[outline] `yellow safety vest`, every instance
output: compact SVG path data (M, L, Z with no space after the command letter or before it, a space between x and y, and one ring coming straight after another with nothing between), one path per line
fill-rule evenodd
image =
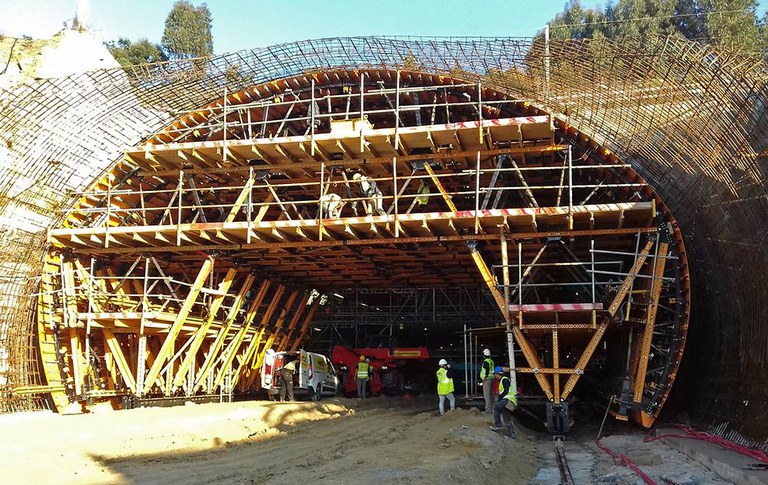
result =
M356 377L359 379L368 379L369 377L369 365L367 362L363 361L357 364L357 372Z
M517 404L516 395L516 390L512 388L510 378L503 376L499 382L499 391L500 395L503 392L505 379L509 387L508 394L503 398L508 400L516 405Z
M448 377L447 373L447 369L441 367L436 373L438 382L437 387L437 391L438 395L447 395L454 392L454 386L453 379Z
M486 358L483 362L483 364L488 363L488 371L486 371L485 367L481 365L480 378L482 380L491 379L493 375L494 367L495 369L494 362L491 358Z

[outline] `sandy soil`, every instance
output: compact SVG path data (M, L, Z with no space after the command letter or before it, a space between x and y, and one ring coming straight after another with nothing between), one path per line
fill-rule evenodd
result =
M441 418L430 401L406 401L398 399L373 398L364 402L336 398L319 403L274 403L266 401L190 405L171 408L149 408L68 416L49 413L1 415L0 472L4 483L286 483L449 483L526 483L536 473L538 449L535 440L522 429L514 442L488 429L489 418L474 410L457 410Z

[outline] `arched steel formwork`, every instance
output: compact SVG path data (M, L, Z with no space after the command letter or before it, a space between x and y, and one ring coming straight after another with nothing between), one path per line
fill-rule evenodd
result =
M765 389L758 384L767 353L761 304L767 300L762 274L768 263L766 245L765 100L768 95L764 65L680 40L560 41L545 45L517 39L421 39L353 38L309 41L226 55L205 61L147 66L130 70L100 71L22 86L1 96L2 158L8 168L2 179L4 230L3 346L7 353L6 388L18 391L4 396L5 408L36 404L23 396L45 384L38 371L31 293L41 273L46 228L59 224L59 210L73 205L69 190L80 191L121 157L121 148L142 142L176 118L178 113L194 110L221 97L224 88L238 92L256 83L335 68L400 68L472 78L535 105L611 150L643 176L672 209L685 237L693 287L690 341L686 363L689 373L698 377L686 406L695 417L722 434L752 442L765 442L765 407L748 404L765 401Z

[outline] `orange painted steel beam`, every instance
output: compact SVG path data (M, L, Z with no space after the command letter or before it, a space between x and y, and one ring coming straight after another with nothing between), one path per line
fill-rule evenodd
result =
M203 386L209 375L212 373L219 355L219 352L232 327L241 307L245 301L246 296L256 279L255 275L251 273L247 275L234 301L226 318L224 326L218 333L214 341L209 348L205 360L198 373L194 386L193 391L196 391ZM268 280L264 280L261 285L254 298L254 302L259 301L259 306L272 282ZM246 315L246 320L249 318L251 313L255 312L258 307L251 304ZM212 388L207 390L212 393Z
M299 169L317 169L322 162L337 167L358 167L364 164L391 164L392 156L386 157L358 158L351 160L317 160L309 162L292 163L288 165L270 165L258 166L258 170L282 170L286 168ZM491 157L506 154L515 155L513 154L550 153L566 150L568 145L541 145L525 147L513 147L480 151L483 157ZM431 153L415 155L396 155L398 162L429 160L448 160L475 157L477 150L470 151L454 151L446 153ZM185 169L185 174L196 175L204 174L208 175L240 173L248 173L251 167L247 166L236 166L234 167L221 168L217 167ZM156 171L143 169L137 173L141 176L173 176L178 174L178 170L160 170Z
M257 305L253 312L249 312L250 317L243 326L235 335L227 348L222 354L225 358L214 381L213 389L220 386L241 346L246 333L249 328L258 309ZM268 307L261 320L257 336L254 336L254 340L260 339L264 329L275 311L286 288L286 286L279 284Z
M632 268L625 278L622 284L608 309L608 316L604 317L601 323L596 330L575 367L577 372L570 377L566 383L561 400L565 400L572 391L592 356L607 328L630 289L632 283L644 264L655 241L651 240L646 243L644 248L638 256Z
M172 353L175 346L176 339L186 318L189 314L209 274L213 267L213 258L207 257L198 273L197 277L190 289L188 294L177 315L176 319L170 328L168 333L158 354L146 377L142 394L148 393L151 389L162 369L163 365Z
M552 332L553 366L555 370L559 369L559 350L558 331L556 327ZM555 403L561 402L560 393L560 373L555 372L553 376L554 398Z
M224 278L218 287L218 293L211 303L206 320L195 332L192 337L193 341L190 346L176 373L173 383L175 387L181 386L192 363L196 361L198 351L202 342L206 336L209 329L225 298L228 294L229 289L232 284L237 273L237 268L230 268L227 272Z
M651 300L647 311L646 320L643 337L640 348L640 356L635 376L633 401L641 404L652 340L656 317L658 309L663 280L662 279L666 263L666 257L668 249L668 243L663 242L659 244L658 252L651 289Z
M306 293L300 305L291 320L287 329L277 347L280 351L288 344L296 326L302 314L307 308L307 302L309 298L309 293ZM255 365L256 368L260 368L262 363L263 353L261 353Z
M290 351L293 352L297 351L300 347L312 320L319 307L319 301L316 299L313 303L303 322L300 333L298 337L291 346Z
M539 369L544 368L535 350L522 332L518 326L512 326L512 332L528 363L534 369ZM551 385L546 377L543 373L534 371L534 375L542 390L548 399L552 400L554 396Z
M316 248L346 246L366 246L428 243L433 242L464 242L476 240L497 240L499 235L491 234L478 234L475 235L425 236L347 240L275 242L218 244L212 245L196 245L178 246L170 245L147 247L130 247L106 249L100 248L72 248L73 254L108 254L112 255L169 252L232 251L244 251L271 248ZM568 230L512 233L510 237L516 239L531 239L553 237L580 237L622 235L642 233L655 233L659 229L655 227L639 227L633 228L582 230Z

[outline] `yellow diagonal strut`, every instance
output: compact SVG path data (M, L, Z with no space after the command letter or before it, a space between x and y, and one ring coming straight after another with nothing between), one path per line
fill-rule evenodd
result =
M424 167L431 178L433 182L452 212L457 212L457 209L450 196L447 192L444 187L435 173L432 169L428 161L424 163Z
M622 284L608 309L608 316L604 317L600 325L594 333L582 355L575 367L576 373L571 375L565 385L561 398L561 400L565 400L573 389L598 345L608 326L612 320L621 304L628 293L632 283L642 267L646 260L655 241L652 240L647 242L644 248L638 256L632 268L625 278Z
M653 334L663 280L662 279L666 263L666 257L668 249L668 243L660 243L654 273L654 278L652 282L651 302L647 312L644 333L640 353L640 357L635 378L633 401L640 403L642 398Z

